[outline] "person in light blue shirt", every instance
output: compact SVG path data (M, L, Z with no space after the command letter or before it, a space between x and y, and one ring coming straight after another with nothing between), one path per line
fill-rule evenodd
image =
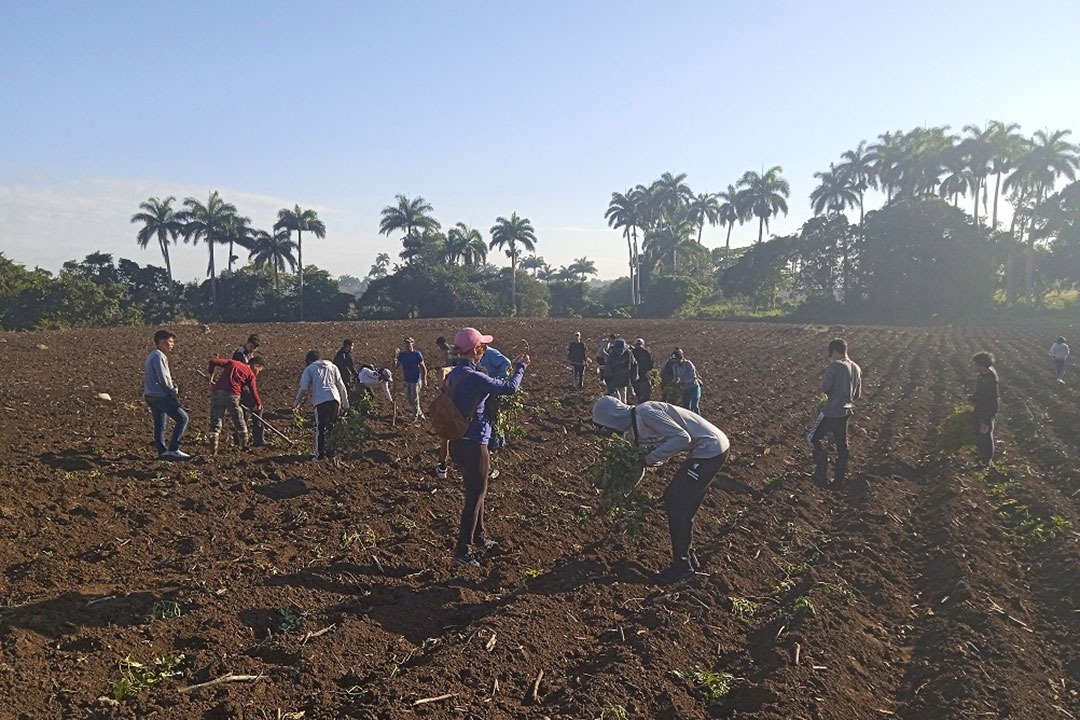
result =
M180 405L177 388L171 376L167 355L175 346L175 334L167 330L157 330L154 336L155 349L149 353L144 363L144 398L152 414L154 427L154 444L161 458L169 460L185 460L191 456L180 450L180 444L189 420L188 415ZM165 446L165 430L168 417L174 420L174 428L170 444Z
M479 364L481 369L492 378L501 379L509 378L512 363L507 357L497 350L491 347L487 347L484 352Z

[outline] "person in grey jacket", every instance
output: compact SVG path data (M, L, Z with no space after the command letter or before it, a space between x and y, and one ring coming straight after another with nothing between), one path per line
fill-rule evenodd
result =
M180 405L177 387L172 379L167 356L175 347L175 334L167 330L161 329L154 334L155 349L150 352L144 361L144 398L152 414L154 427L154 444L161 459L174 460L183 460L191 457L180 449L180 444L189 420L188 415ZM170 416L175 423L170 443L165 446L165 431L167 420Z
M714 477L726 461L730 444L725 434L701 416L672 404L650 401L631 407L612 396L603 396L593 405L592 416L596 425L619 432L636 444L650 448L644 462L649 466L657 466L678 453L688 450L689 456L679 467L663 495L672 546L672 561L670 566L654 575L653 580L659 583L670 583L688 576L701 567L692 542L693 520Z
M820 392L827 394L827 399L818 416L808 432L807 439L813 450L813 459L815 466L813 477L816 482L827 482L828 453L823 444L825 437L832 433L837 447L837 457L835 465L835 479L840 482L845 480L849 459L848 422L853 413L854 401L861 396L861 368L847 357L847 341L837 338L830 342L828 348L830 362L824 373Z
M340 413L350 410L347 388L336 365L329 361L321 359L321 354L314 349L306 354L306 367L301 377L298 391L294 403L293 412L297 413L306 395L310 391L315 412L315 422L316 438L313 460L327 459L332 456L333 450L327 446L327 439Z

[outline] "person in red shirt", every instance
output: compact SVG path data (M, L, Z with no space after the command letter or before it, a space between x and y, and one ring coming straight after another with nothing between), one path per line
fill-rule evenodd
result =
M262 412L262 403L257 388L256 381L257 375L264 369L264 362L261 357L255 356L247 363L231 359L212 358L209 362L207 376L213 379L215 370L221 369L217 379L211 382L212 392L210 426L209 434L211 453L216 455L219 444L219 434L224 416L228 412L232 420L234 431L234 439L238 447L246 450L248 437L240 400L246 389L255 404L254 412Z

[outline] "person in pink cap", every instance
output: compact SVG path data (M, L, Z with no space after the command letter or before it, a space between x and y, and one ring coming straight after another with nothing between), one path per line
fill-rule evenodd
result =
M486 401L490 395L512 395L518 391L526 368L531 362L527 354L521 356L514 362L514 371L508 379L495 379L478 370L477 366L487 346L494 339L489 335L483 335L476 328L465 327L456 334L453 344L459 352L458 363L448 376L447 381L452 390L452 400L464 417L469 420L469 426L464 436L450 441L450 456L463 475L465 498L458 541L452 558L452 563L472 567L480 567L479 563L470 553L470 546L488 550L496 544L486 533L484 522L484 504L490 468L488 444L492 434L492 424L486 408Z

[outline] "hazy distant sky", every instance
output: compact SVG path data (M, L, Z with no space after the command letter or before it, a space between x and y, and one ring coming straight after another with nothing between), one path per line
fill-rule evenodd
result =
M398 193L425 196L445 227L462 220L486 232L497 216L516 212L534 221L540 254L556 266L583 255L595 260L603 278L626 274L625 242L602 219L611 193L671 171L688 173L694 191L720 191L747 170L780 163L792 185L791 214L772 223L773 232L790 232L808 218L812 175L862 139L917 125L983 123L993 118L1021 123L1023 130L1074 128L1080 141L1080 10L1072 1L800 2L615 2L189 2L0 2L4 41L0 48L0 251L21 262L54 270L96 249L160 265L159 252L138 250L129 216L150 195L204 196L214 188L262 228L270 227L280 206L316 207L327 226L326 240L305 240L304 259L339 274L365 275L377 251L399 252L399 240L377 236L379 210ZM178 280L203 276L207 251L182 245L173 252ZM735 245L756 239L755 224L735 229ZM722 245L723 231L706 228L704 243Z

